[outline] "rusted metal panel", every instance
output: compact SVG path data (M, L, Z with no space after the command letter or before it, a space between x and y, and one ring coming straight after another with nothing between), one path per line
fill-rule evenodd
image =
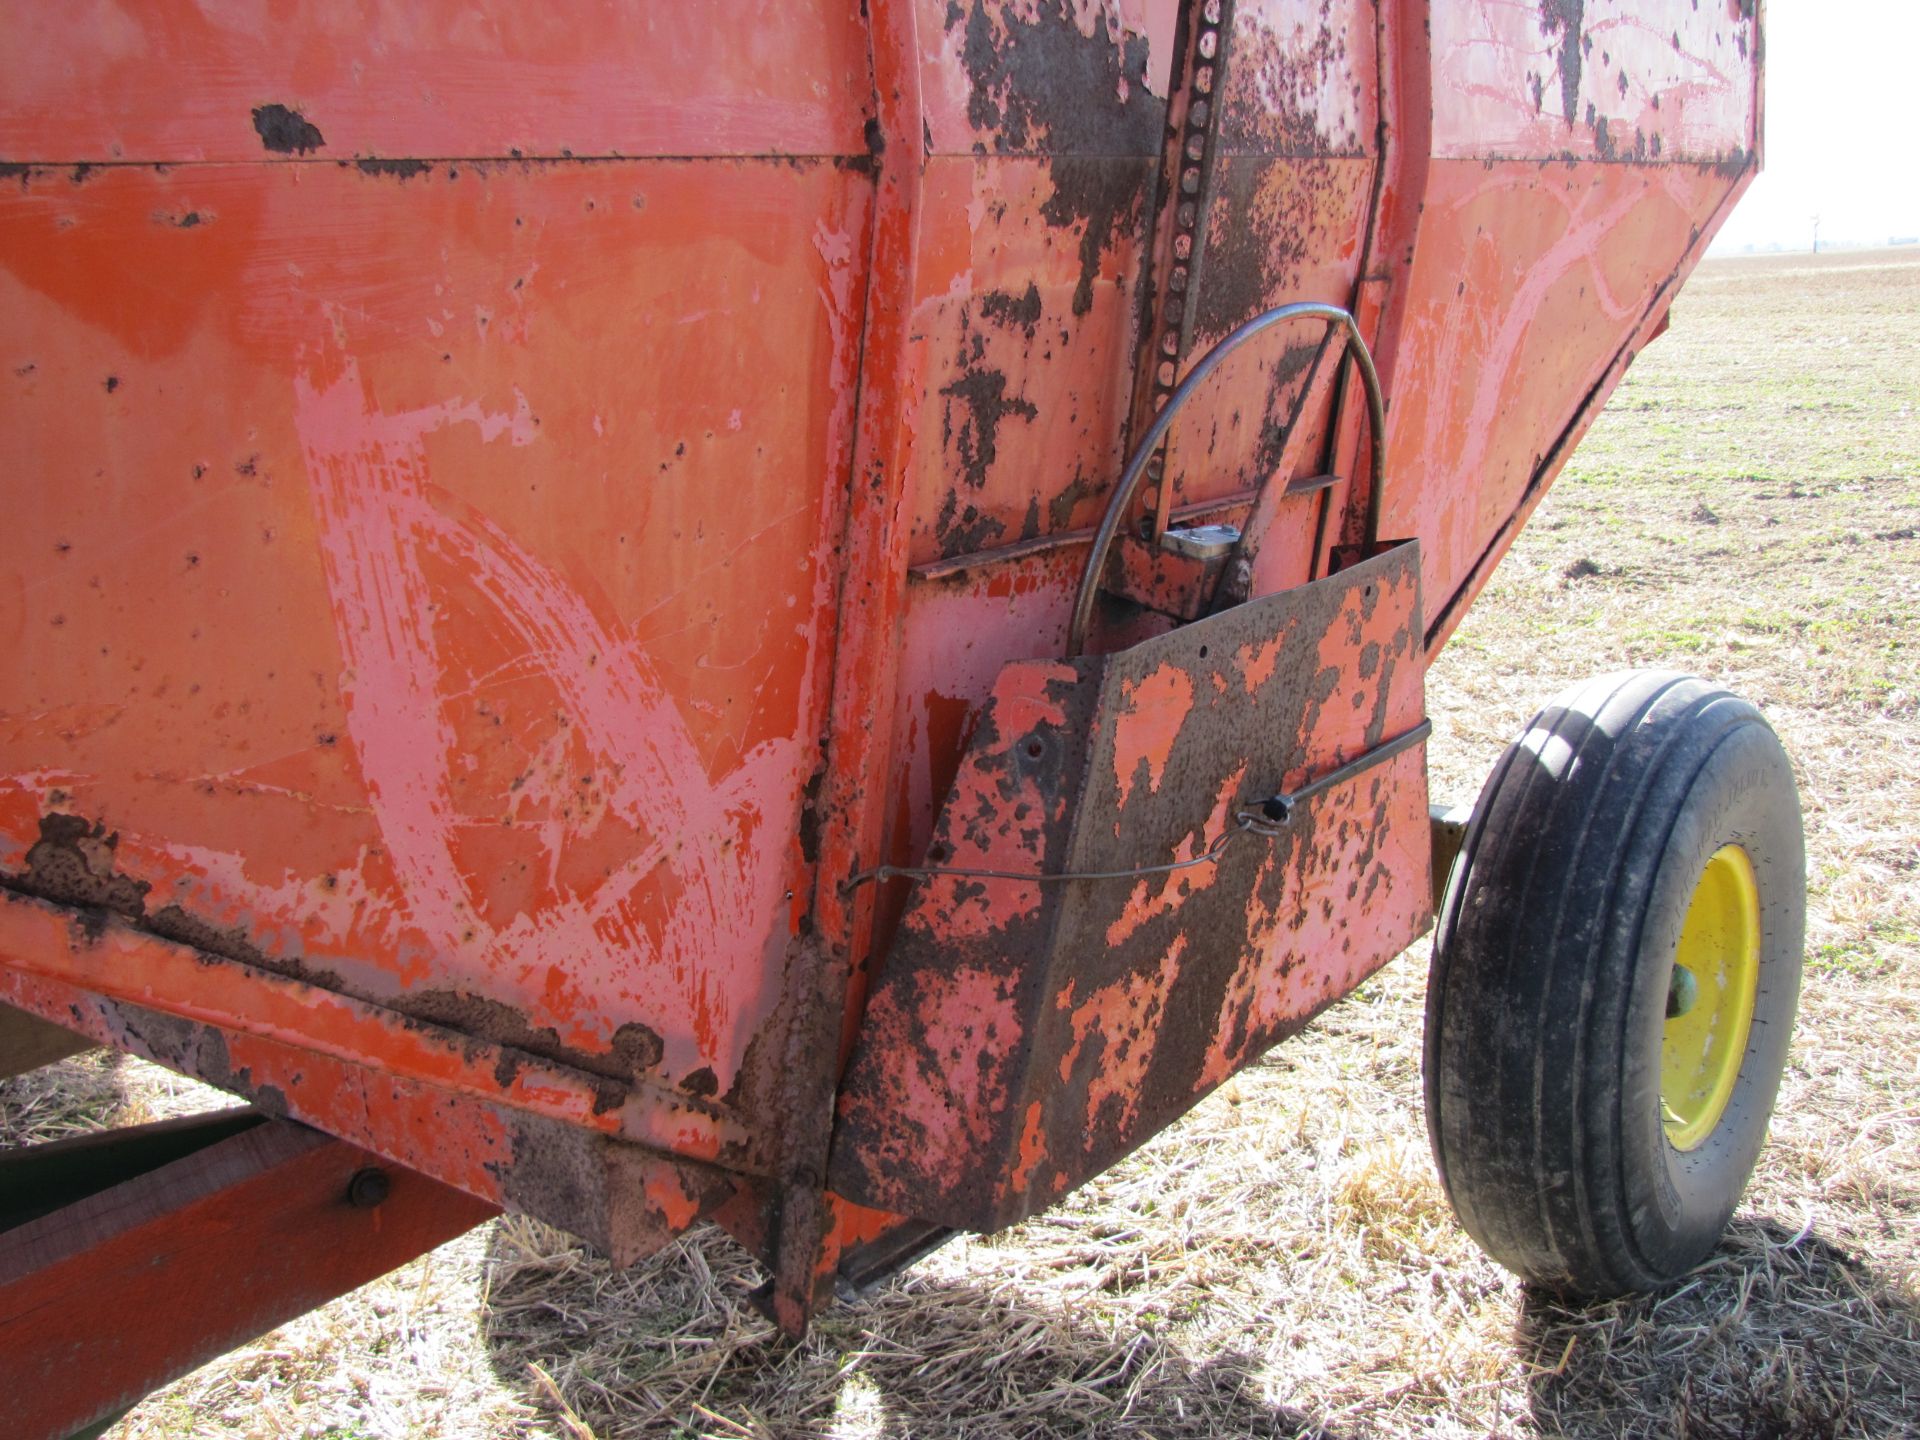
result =
M921 99L929 153L1158 157L1174 42L1176 0L914 0L922 61Z
M0 160L60 163L318 159L360 162L406 176L428 159L859 153L873 97L859 0L792 4L779 0L683 0L671 5L553 5L524 0L390 0L347 6L316 0L144 0L138 5L82 9L8 0L0 59Z
M958 767L975 716L990 695L1002 667L1011 661L1061 655L1076 588L1090 551L1090 528L913 568L910 574L902 632L892 778L883 791L890 797L892 825L884 849L870 849L853 870L882 859L904 865L925 852L938 811ZM1175 512L1180 524L1237 523L1245 517L1251 497L1243 495ZM1169 627L1164 617L1136 614L1116 617L1111 632L1121 639L1144 638ZM882 895L877 902L890 917L897 915L899 895ZM1132 625L1130 636L1118 630L1120 621Z
M238 1094L270 1114L298 1119L480 1198L570 1228L624 1264L641 1257L728 1198L731 1172L631 1144L623 1135L619 1104L608 1108L594 1078L542 1065L537 1058L489 1048L415 1022L375 1030L352 1003L280 976L257 977L267 996L250 993L242 968L130 930L118 921L72 916L32 900L9 896L0 906L0 1002L51 1016L97 1043L134 1053ZM629 1112L652 1132L669 1111L636 1103ZM208 1021L211 1014L229 1024L237 1000L248 1000L250 1031ZM702 1149L697 1126L688 1126L687 1143ZM499 1093L485 1098L490 1077Z
M1156 252L1155 306L1180 313L1176 331L1153 328L1155 343L1143 356L1133 424L1142 429L1196 357L1261 310L1301 299L1345 305L1352 295L1369 214L1377 135L1374 77L1376 16L1367 4L1343 3L1306 7L1271 0L1194 7L1195 41L1186 52L1173 103L1186 121L1184 142L1166 154ZM1142 497L1160 533L1172 508L1324 469L1329 439L1327 411L1306 402L1307 375L1329 348L1318 333L1307 329L1235 356L1189 405ZM1297 579L1313 574L1320 505L1295 506L1271 532L1270 564L1298 552ZM1213 128L1211 148L1196 156L1195 109ZM1281 474L1283 456L1307 468Z
M1107 156L1048 162L1029 157L933 158L923 180L926 209L913 318L916 370L923 377L916 424L920 437L914 479L913 564L930 563L1092 524L1102 486L1121 461L1131 371L1115 359L1132 349L1151 160ZM1081 193L1082 186L1115 194L1097 201Z
M1642 0L1539 0L1539 4L1433 4L1434 152L1438 157L1712 162L1741 167L1751 158L1757 140L1755 70L1759 32L1757 0L1692 0L1686 4L1654 5Z
M919 879L876 990L842 1095L831 1175L835 1190L861 1202L963 1228L989 1230L1033 1212L1117 1159L1397 952L1429 919L1423 755L1411 748L1304 805L1275 838L1236 830L1239 810L1330 771L1421 724L1424 660L1416 547L1409 544L1339 574L1099 658L1009 664L982 713L927 854L927 865L1019 875L1123 871L1217 857L1170 874L1055 882L938 873Z
M719 1103L619 1073L617 1065L587 1070L523 1046L488 1043L450 1026L424 1022L247 962L169 940L116 917L74 913L57 904L40 904L16 890L0 906L0 938L15 970L75 984L94 994L268 1038L294 1038L304 1047L357 1065L385 1065L441 1089L699 1160L719 1160L748 1171L764 1168L755 1134Z
M1388 475L1421 480L1389 488L1383 511L1383 534L1422 536L1430 623L1438 620L1525 497L1537 498L1567 455L1559 440L1572 415L1597 415L1615 360L1670 304L1680 273L1728 199L1730 179L1705 166L1556 165L1449 161L1436 163L1425 186L1413 262L1398 282L1408 293L1394 345L1393 403L1386 450ZM1414 383L1420 376L1447 375L1445 385Z
M1322 157L1372 155L1378 145L1377 44L1378 14L1372 4L1337 3L1301 5L1295 0L1235 0L1222 99L1222 152L1234 155Z
M239 1129L225 1116L193 1122L225 1137L0 1233L0 1342L7 1382L0 1394L0 1422L13 1440L59 1440L117 1415L153 1390L228 1350L429 1250L496 1214L493 1207L326 1135L280 1120ZM100 1136L74 1143L98 1146Z
M882 847L891 813L890 797L872 779L889 768L911 522L909 481L916 453L924 355L914 338L913 312L920 270L928 130L923 117L921 44L916 0L868 0L876 112L872 139L884 160L878 174L865 287L859 397L845 525L831 702L820 768L802 815L802 843L817 860L809 915L819 967L813 981L825 1024L818 1032L795 1031L813 1048L796 1052L806 1066L787 1078L796 1095L785 1129L784 1188L751 1186L718 1214L719 1222L773 1269L771 1311L784 1330L798 1334L823 1295L818 1276L833 1265L846 1238L824 1179L834 1085L863 1013L875 915L870 892L846 892L839 883ZM791 1207L781 1203L787 1190L800 1192L805 1203Z
M1216 207L1199 277L1191 358L1196 358L1246 320L1278 304L1307 300L1344 305L1352 298L1374 173L1371 159L1226 156L1219 161ZM1258 486L1277 473L1283 450L1297 425L1324 426L1324 416L1300 412L1310 368L1328 345L1320 327L1305 325L1232 358L1186 408L1169 455L1173 505L1196 503ZM1303 455L1304 474L1323 469L1326 431L1320 430L1321 442Z
M672 162L443 166L408 179L332 167L216 166L27 174L0 196L9 418L0 447L8 472L38 477L14 498L7 548L23 587L9 592L0 765L0 868L23 874L49 816L74 816L115 839L115 872L160 934L277 969L403 1015L728 1107L765 1135L780 1132L788 969L797 958L812 870L800 823L823 732L867 242L869 175L826 162L720 162L724 175Z

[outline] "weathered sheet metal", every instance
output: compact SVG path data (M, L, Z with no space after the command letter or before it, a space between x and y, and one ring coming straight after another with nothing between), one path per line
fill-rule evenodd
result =
M640 7L429 0L380 0L353 7L313 0L269 4L153 0L92 14L23 1L5 7L8 43L0 53L0 156L71 163L346 160L403 175L420 172L422 159L735 155L833 155L859 153L874 91L864 65L866 38L860 0L690 0Z
M1283 0L1239 0L1227 11L1214 71L1216 146L1211 191L1187 277L1177 253L1156 276L1156 284L1180 288L1187 300L1187 323L1171 374L1155 374L1156 389L1177 380L1187 364L1252 316L1285 302L1312 301L1346 305L1357 280L1376 166L1378 131L1373 75L1376 18L1365 4L1303 6ZM1288 443L1316 433L1321 443L1300 453L1309 473L1324 462L1324 418L1302 405L1309 369L1329 345L1305 330L1281 343L1236 355L1171 438L1160 503L1168 509L1258 487L1278 473L1281 485L1300 471L1279 472ZM1311 540L1316 504L1296 501L1287 539ZM1133 420L1136 434L1150 420L1150 408L1139 403ZM1170 204L1180 204L1184 172L1172 178ZM1292 583L1308 578L1305 554Z
M1758 143L1756 61L1760 39L1759 0L1721 0L1656 6L1641 0L1544 0L1538 5L1436 4L1431 7L1434 91L1445 102L1434 107L1433 149L1437 157L1709 163L1735 171L1746 168Z
M1180 178L1179 0L869 0L559 12L521 0L392 0L344 22L332 6L165 0L120 17L0 0L11 47L0 55L0 472L9 476L0 622L0 876L25 897L0 908L0 997L122 1046L186 1025L161 1058L220 1082L274 1085L292 1112L447 1182L633 1250L710 1212L769 1261L781 1323L797 1330L848 1256L892 1254L926 1223L833 1195L824 1175L838 1073L865 1027L868 981L900 923L901 887L842 888L854 871L922 858L979 712L1007 662L1055 656L1090 529L1152 404ZM1425 648L1443 643L1759 162L1759 19L1749 1L1238 0L1222 9L1210 205L1173 366L1266 305L1320 299L1359 314L1389 395L1383 534L1421 540ZM1327 394L1324 345L1303 342L1236 356L1176 434L1157 508L1247 525L1247 574L1197 579L1219 605L1290 590L1352 553L1367 506L1368 445L1353 398ZM1098 646L1137 646L1202 610L1183 571L1130 541L1117 548ZM52 825L99 887L61 892L30 857ZM608 1202L630 1161L681 1178L672 1204ZM1381 773L1414 794L1416 756Z
M1451 1L1381 6L1380 89L1385 155L1358 304L1393 404L1387 435L1387 472L1423 478L1386 497L1384 533L1422 536L1430 650L1443 643L1636 354L1660 331L1675 293L1760 165L1760 44L1755 0L1592 0L1584 5L1493 6ZM1357 539L1358 496L1342 494L1346 541Z
M856 168L747 161L709 177L682 163L443 165L406 177L322 164L36 171L9 182L4 212L9 474L38 478L10 495L9 570L16 575L0 751L0 866L34 890L33 851L61 816L116 842L112 865L152 929L216 955L248 957L371 1007L385 1018L362 1057L398 1083L438 1083L408 1035L415 1021L580 1071L574 1088L641 1086L660 1113L719 1111L725 1129L756 1132L731 1161L756 1169L786 1130L787 1053L811 872L801 822L825 713L870 178ZM201 1020L254 1030L260 991L236 970ZM748 372L815 399L780 407L750 405ZM700 232L739 257L727 273L704 273ZM122 259L132 252L174 277L161 292ZM516 1085L472 1069L512 1109ZM454 1161L427 1153L420 1167L451 1181ZM743 465L761 478L714 486Z
M622 1137L618 1112L599 1109L588 1077L557 1072L532 1057L487 1048L453 1032L412 1024L397 1034L328 992L280 977L261 977L266 996L248 989L242 969L109 921L84 920L12 895L0 907L0 949L23 960L0 970L0 1001L55 1018L95 1042L139 1055L241 1095L269 1114L297 1119L488 1202L565 1226L623 1264L639 1259L731 1198L738 1171L669 1157ZM246 1012L248 1030L231 1028L235 1010ZM500 1090L488 1099L489 1078Z
M860 1201L955 1226L987 1231L1031 1213L1113 1162L1401 949L1429 920L1423 755L1411 749L1308 803L1273 838L1238 829L1237 814L1415 728L1422 720L1424 658L1416 546L1406 545L1315 584L1277 594L1096 660L1015 662L999 676L935 831L926 864L960 871L920 878L869 1007L842 1096L831 1175L835 1190ZM964 873L1122 872L1217 854L1217 860L1164 875L1045 883Z

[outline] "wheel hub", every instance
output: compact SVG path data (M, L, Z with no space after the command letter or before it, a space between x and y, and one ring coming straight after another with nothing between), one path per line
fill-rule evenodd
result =
M1668 1140L1680 1151L1695 1149L1707 1139L1727 1110L1748 1047L1759 974L1760 924L1757 883L1751 860L1740 845L1726 845L1710 856L1697 885L1682 927L1668 999L1661 1068L1662 1116Z

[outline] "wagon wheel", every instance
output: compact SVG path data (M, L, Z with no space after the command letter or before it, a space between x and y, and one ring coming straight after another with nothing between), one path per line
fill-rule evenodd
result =
M1575 686L1538 715L1488 778L1448 885L1431 962L1424 1076L1429 1130L1444 1186L1462 1223L1488 1253L1524 1278L1583 1295L1650 1289L1687 1271L1715 1246L1751 1175L1778 1089L1798 997L1804 928L1804 851L1798 798L1789 763L1773 731L1748 702L1689 676L1640 671Z

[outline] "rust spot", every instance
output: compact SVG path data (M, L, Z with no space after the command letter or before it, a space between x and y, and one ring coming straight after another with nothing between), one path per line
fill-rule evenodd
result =
M821 789L825 779L824 761L811 775L802 791L802 803L798 821L797 836L804 861L810 865L817 863L820 849L821 816L819 803Z
M1082 471L1076 469L1073 480L1048 501L1048 519L1052 531L1070 529L1075 509L1081 501L1101 493L1101 487L1088 479Z
M1737 146L1717 159L1712 168L1716 176L1725 179L1736 179L1753 166L1753 157L1751 153Z
M346 987L338 975L324 968L311 966L296 958L269 955L250 941L239 927L222 928L190 914L176 904L169 904L147 917L141 927L150 933L204 952L324 988L345 993Z
M277 103L255 107L251 112L253 126L267 152L287 154L305 154L323 147L325 143L322 133L298 111Z
M1357 155L1364 152L1364 137L1351 128L1334 135L1323 129L1320 97L1327 82L1340 71L1346 59L1345 37L1332 24L1323 20L1309 45L1291 49L1265 26L1241 27L1233 36L1219 121L1221 142L1232 149L1274 156Z
M733 1193L724 1171L654 1157L636 1147L537 1116L516 1113L506 1119L511 1135L511 1158L487 1163L508 1208L569 1228L606 1253L616 1268L623 1268L653 1253L700 1215L709 1213Z
M1574 123L1578 114L1578 94L1583 62L1582 27L1585 0L1540 0L1541 27L1545 35L1562 37L1557 59L1563 115L1569 126Z
M109 911L137 920L143 917L149 884L116 872L117 832L107 832L103 822L91 822L74 815L55 813L41 817L39 840L28 850L24 874L0 877L0 886L51 902Z
M135 1050L160 1063L251 1101L259 1110L275 1118L285 1118L290 1111L285 1093L272 1083L255 1083L250 1067L233 1068L225 1033L210 1025L105 999L95 1001L110 1027L125 1036Z
M1080 226L1081 273L1072 304L1075 315L1088 312L1101 254L1135 224L1155 164L1166 103L1147 89L1148 40L1101 16L1090 35L1083 32L1066 0L1043 0L1030 19L1002 10L997 22L979 0L967 11L950 4L945 17L948 30L965 21L962 61L970 80L968 116L977 131L989 132L998 153L1046 153L1054 192L1042 208L1043 218L1056 227Z
M408 1017L617 1082L630 1082L634 1077L629 1065L617 1055L597 1055L563 1043L553 1027L534 1028L518 1010L497 1000L465 992L443 989L405 993L377 1002ZM633 1054L643 1056L659 1047L659 1037L643 1026L622 1027L627 1033L626 1045ZM653 1046L648 1046L646 1036L652 1036Z
M395 178L403 181L428 172L432 167L430 162L417 159L384 159L371 157L354 161L355 166L362 174Z
M997 28L982 0L975 0L966 18L962 60L970 78L969 119L977 129L996 132L995 147L1003 153L1045 148L1060 153L1122 155L1154 154L1164 116L1164 102L1147 90L1148 39L1142 34L1097 25L1093 35L1084 34L1066 0L1043 0L1030 20L1004 9ZM945 24L950 31L963 16L957 6L949 6Z
M1607 118L1596 114L1595 107L1590 104L1588 108L1590 122L1594 128L1596 154L1603 160L1612 160L1618 157L1618 148L1611 135Z
M1042 301L1036 283L1030 281L1024 293L1018 296L1002 291L987 292L979 297L979 310L983 317L1005 326L1022 330L1028 340L1035 338L1036 327L1042 313Z
M1084 315L1091 309L1093 286L1099 275L1099 263L1103 253L1138 225L1152 167L1148 162L1056 154L1050 168L1054 190L1041 209L1042 217L1055 226L1081 225L1078 256L1081 268L1071 304L1074 315Z
M618 1027L612 1037L610 1048L613 1054L634 1072L646 1071L658 1066L664 1053L664 1045L660 1035L648 1026L639 1022L627 1022Z
M1268 185L1270 166L1250 163L1224 165L1216 175L1216 200L1208 231L1205 275L1195 305L1195 339L1222 336L1272 303L1275 296L1298 292L1300 273L1320 238L1320 221L1314 201L1317 185L1330 178L1326 163L1280 162L1279 171L1298 178L1298 183Z
M1272 475L1283 459L1288 432L1287 425L1277 417L1282 413L1279 403L1306 372L1320 351L1321 343L1304 343L1288 347L1281 355L1274 368L1254 461L1256 474L1263 477Z
M958 427L952 425L951 406L947 425L958 450L966 483L977 490L985 485L988 471L998 456L998 426L1010 415L1031 421L1037 418L1038 407L1022 397L1007 398L1007 376L999 369L983 368L967 371L940 391L966 407L966 413Z

